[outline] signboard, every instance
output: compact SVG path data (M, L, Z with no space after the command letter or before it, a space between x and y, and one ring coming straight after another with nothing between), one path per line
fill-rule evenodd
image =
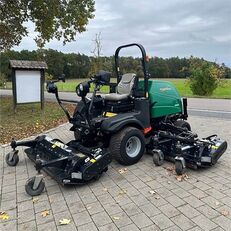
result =
M17 70L15 71L16 83L16 95L17 103L23 103L36 102L40 102L41 100L41 77L40 70Z

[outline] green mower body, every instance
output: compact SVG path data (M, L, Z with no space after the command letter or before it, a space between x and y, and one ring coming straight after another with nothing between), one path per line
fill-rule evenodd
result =
M159 80L149 80L148 83L148 93L150 104L150 118L156 118L171 115L181 113L182 115L183 111L183 107L181 98L178 92L175 87L171 82ZM139 88L143 88L143 81L139 81Z

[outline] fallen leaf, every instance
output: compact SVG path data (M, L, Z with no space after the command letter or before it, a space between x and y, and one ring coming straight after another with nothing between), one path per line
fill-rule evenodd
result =
M32 199L33 204L34 203L37 203L39 199L40 198L36 197Z
M216 206L220 205L220 202L216 201L215 204Z
M68 225L69 224L71 220L65 218L60 220L59 219L59 224L62 225Z
M44 217L48 216L50 214L48 210L44 210L46 211L41 212L41 216Z
M122 190L117 194L119 195L123 195L127 193L127 190Z
M182 175L178 175L180 176L176 176L176 180L179 182L181 182L183 179Z
M119 220L121 218L117 216L113 216L114 221L115 220Z
M127 172L127 168L121 168L123 169L119 169L119 173L122 174L126 172Z
M152 195L156 194L157 193L153 190L151 190L148 192Z
M229 211L224 210L220 212L222 213L221 214L227 217L227 215L228 217L230 213L229 212Z
M9 216L6 212L2 211L0 213L0 219L3 220L8 220L9 218Z
M109 190L106 188L101 189L106 192Z
M179 182L181 182L181 181L189 179L189 176L187 174L184 174L176 176L176 180Z
M164 168L168 171L174 171L175 170L175 166L173 164L172 166L168 166Z

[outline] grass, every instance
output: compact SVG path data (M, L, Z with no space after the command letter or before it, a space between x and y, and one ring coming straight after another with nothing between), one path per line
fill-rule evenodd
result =
M2 144L10 142L12 138L21 139L32 135L37 134L54 127L67 121L65 115L57 103L47 102L45 104L44 113L40 109L40 103L24 104L17 105L17 111L18 112L14 113L12 107L12 97L0 97L0 122L1 120L0 129L0 144ZM73 111L74 107L73 105L67 105L69 110Z
M226 79L228 80L221 80L220 84L216 90L214 91L212 95L208 97L206 95L206 98L224 98L231 99L231 79ZM175 85L181 96L194 97L200 97L202 96L193 95L193 94L189 86L188 80L184 79L161 79L163 80L172 82ZM65 83L61 82L57 83L57 84L59 91L72 92L74 92L76 87L79 83L88 80L86 79L68 79ZM107 93L109 92L109 88L108 86L104 86L99 90L103 93ZM6 86L7 89L11 89L12 85L9 81ZM116 79L111 79L111 82L116 82ZM92 92L93 88L91 85L91 90Z
M169 81L173 83L175 85L181 96L194 97L202 97L200 96L193 95L193 94L189 86L189 84L188 80L184 79L159 79L162 80ZM231 99L231 80L221 80L221 83L209 98L226 98ZM57 83L58 88L60 91L64 91L73 92L78 84L83 81L86 81L86 79L77 79L73 80L67 80L66 83L60 83L62 82ZM107 86L103 86L100 90L100 92L104 93L108 93L109 91L109 87ZM116 82L116 79L112 79L111 82ZM91 86L91 90L93 89Z

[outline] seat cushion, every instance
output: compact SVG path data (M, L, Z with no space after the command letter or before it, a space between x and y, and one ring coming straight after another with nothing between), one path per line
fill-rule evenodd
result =
M129 95L130 94L124 94L110 93L111 94L107 94L103 96L104 99L110 101L119 101L125 99L127 99Z

